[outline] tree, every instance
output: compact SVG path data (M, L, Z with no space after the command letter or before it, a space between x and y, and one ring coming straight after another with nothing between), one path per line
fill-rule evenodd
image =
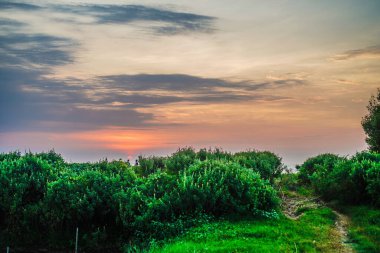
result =
M377 91L377 95L376 96L372 95L367 106L368 112L368 114L363 117L361 123L364 130L366 134L366 141L368 145L370 150L376 152L380 152L380 87Z

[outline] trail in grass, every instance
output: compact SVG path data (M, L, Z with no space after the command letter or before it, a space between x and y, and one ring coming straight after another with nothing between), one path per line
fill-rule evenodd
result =
M282 210L286 217L293 220L297 220L303 215L303 211L317 208L326 206L325 203L316 197L307 197L294 192L291 192L287 194L282 194ZM335 228L331 232L332 240L336 240L340 243L339 252L344 253L351 253L355 252L349 240L348 235L349 218L345 215L335 210L333 211L337 218L335 224Z
M348 235L349 218L345 215L334 210L333 212L334 212L337 217L337 220L335 224L336 230L337 230L339 234L341 239L341 243L345 246L345 250L344 252L350 253L355 252L349 240Z

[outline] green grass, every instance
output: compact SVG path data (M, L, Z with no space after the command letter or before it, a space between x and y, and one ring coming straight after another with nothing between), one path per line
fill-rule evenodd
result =
M372 207L364 206L350 206L342 208L342 212L346 214L351 219L349 231L349 236L351 240L355 243L355 249L359 252L380 252L380 209L376 209Z
M233 221L229 220L213 222L190 230L184 235L168 242L162 246L151 250L151 252L252 252L338 252L340 245L332 233L336 216L329 208L318 208L320 209L309 210L298 220L290 220L283 216L276 220L245 220Z

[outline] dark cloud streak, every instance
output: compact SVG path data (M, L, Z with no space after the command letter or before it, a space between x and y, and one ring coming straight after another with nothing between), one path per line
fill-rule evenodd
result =
M42 8L42 7L37 5L24 3L16 2L5 1L1 1L0 4L0 8L1 10L10 9L16 9L28 11L33 10L38 10Z
M148 24L144 23L147 27L147 29L151 30L158 35L172 35L193 32L209 33L215 31L213 24L216 19L215 17L175 11L140 5L60 5L55 6L55 10L65 12L81 15L88 15L96 18L96 23L101 24L133 24L139 22L151 22Z
M342 61L351 59L364 56L375 57L380 57L380 45L376 45L378 46L373 46L361 49L349 50L343 53L339 54L336 55L331 58L334 61Z
M33 64L53 66L54 65L62 65L73 61L73 57L70 50L74 43L74 42L68 39L64 38L47 35L37 34L10 33L5 35L0 35L0 51L4 59L7 59L1 63L12 64Z
M232 82L223 79L211 78L206 78L181 74L140 74L136 75L114 75L98 77L97 83L102 83L131 91L138 91L157 90L166 91L195 92L193 93L212 91L223 88L228 89L236 89L242 91L252 91L266 89L304 85L306 81L298 79L290 79L276 80L269 82L264 82L258 83L251 81Z

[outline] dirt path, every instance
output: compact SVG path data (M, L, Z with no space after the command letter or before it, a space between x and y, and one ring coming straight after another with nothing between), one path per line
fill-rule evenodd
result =
M290 192L292 193L282 195L282 210L285 215L290 219L295 220L299 219L303 214L305 210L315 209L324 206L326 206L325 203L318 198L309 198L298 194L294 192ZM348 234L349 218L346 216L334 210L333 209L334 214L338 217L335 223L335 228L331 231L332 243L335 244L335 252L346 253L354 253L355 251L349 241Z
M334 212L337 217L335 224L336 229L340 238L341 243L344 247L344 251L341 252L351 253L355 252L349 240L348 235L349 218L345 215L338 212L334 210L333 212Z

